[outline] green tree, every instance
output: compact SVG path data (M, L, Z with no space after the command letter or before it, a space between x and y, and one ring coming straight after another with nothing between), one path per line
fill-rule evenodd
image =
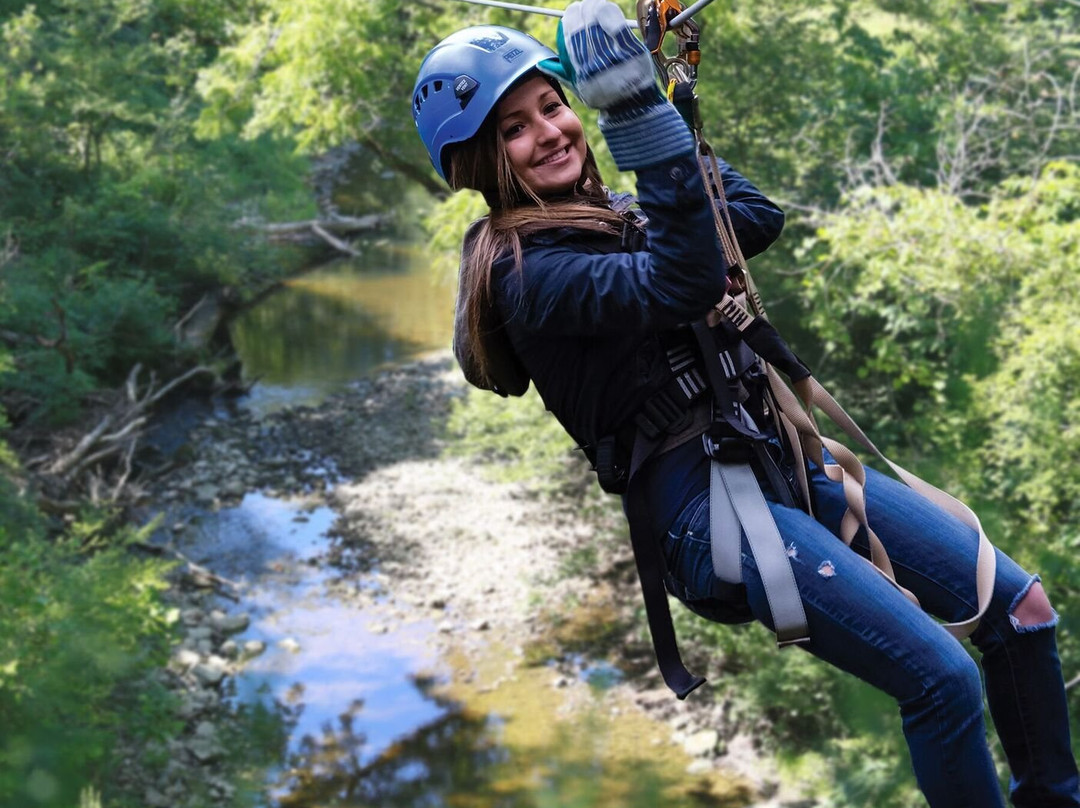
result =
M236 43L225 49L214 65L203 73L199 88L208 105L200 118L200 131L205 137L238 130L250 137L270 131L295 135L300 148L312 153L348 141L357 141L390 168L435 193L445 193L432 172L414 128L409 111L413 81L424 54L439 39L464 22L469 7L447 3L441 7L393 0L381 4L363 0L314 0L300 4L282 0L268 0L258 18L241 28Z
M5 284L0 289L0 337L11 355L10 372L0 382L0 396L14 419L62 420L76 416L86 391L119 383L135 362L166 370L177 358L170 325L209 288L280 273L281 257L272 255L252 231L230 228L230 223L284 207L307 212L313 207L302 177L307 165L291 156L292 144L267 137L244 143L231 136L210 144L194 140L193 125L202 103L194 88L198 72L210 64L229 37L231 20L246 20L256 7L250 0L143 1L129 0L54 0L40 4L8 3L0 8L0 262L5 268Z

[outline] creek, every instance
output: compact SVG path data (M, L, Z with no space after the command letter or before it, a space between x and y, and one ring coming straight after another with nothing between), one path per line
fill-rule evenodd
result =
M362 574L344 574L330 559L337 515L320 495L249 490L238 503L215 508L196 506L171 511L167 524L179 519L191 526L180 545L189 558L240 584L239 604L220 600L219 609L249 615L251 624L235 640L265 647L231 679L228 698L241 705L264 703L285 721L282 759L262 772L261 808L335 804L386 808L454 805L494 808L623 806L627 807L747 805L745 787L685 777L692 760L671 737L671 728L607 692L623 678L617 669L598 661L576 660L577 678L558 678L550 666L526 666L510 637L473 635L465 648L445 643L447 625L430 609L395 600L394 583L373 558ZM314 406L356 380L448 346L452 329L453 290L434 282L421 247L383 237L360 243L361 259L341 260L293 279L232 323L231 334L248 379L258 379L239 406L257 419L299 405ZM219 408L210 414L221 420L230 417Z
M414 359L428 351L449 348L452 331L454 288L434 280L421 245L387 238L366 240L358 244L361 254L358 258L341 259L287 281L280 289L235 319L230 326L231 339L242 361L245 377L257 381L241 404L259 415L286 406L315 404L353 380L383 367Z

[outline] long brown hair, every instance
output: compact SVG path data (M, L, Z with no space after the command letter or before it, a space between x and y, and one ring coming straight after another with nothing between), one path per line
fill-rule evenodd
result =
M449 183L454 190L468 188L481 192L489 207L488 215L475 224L463 248L459 287L459 317L463 316L467 327L461 336L467 339L469 345L457 346L457 353L467 377L487 387L494 387L492 360L485 338L499 331L503 324L497 315L492 287L492 265L507 253L513 256L515 269L520 270L522 255L522 237L546 230L566 227L602 233L619 234L625 220L609 207L607 191L604 186L591 148L587 148L581 176L569 195L543 200L523 182L510 163L494 109L477 134L467 141L453 147L449 155ZM566 97L557 81L549 80L565 104ZM527 74L515 85L541 74L535 71Z

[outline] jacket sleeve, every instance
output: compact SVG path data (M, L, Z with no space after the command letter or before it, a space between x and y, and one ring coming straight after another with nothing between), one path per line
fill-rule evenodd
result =
M688 155L637 171L638 202L648 217L648 246L640 252L605 252L591 245L587 236L531 244L523 250L521 272L514 272L510 257L496 263L505 317L523 331L566 336L642 332L667 328L702 317L726 292L728 267L718 245L710 204L694 158ZM753 238L745 246L760 252L779 234L783 214L746 180L732 170L725 180L733 222Z
M765 251L779 236L783 228L785 219L783 210L763 194L759 189L722 159L717 158L727 206L733 228L744 257L748 259ZM715 183L710 167L710 178Z

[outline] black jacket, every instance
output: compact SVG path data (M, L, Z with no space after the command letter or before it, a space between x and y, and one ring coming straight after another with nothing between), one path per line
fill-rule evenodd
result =
M726 292L728 271L718 243L709 202L692 155L637 172L638 201L648 220L646 245L628 248L620 237L569 229L545 231L524 239L522 267L517 272L511 255L498 260L493 268L497 304L512 346L546 405L578 445L587 446L616 430L671 374L658 334L666 329L701 318ZM722 180L731 219L743 254L748 258L765 250L781 233L784 212L730 166L720 160Z

